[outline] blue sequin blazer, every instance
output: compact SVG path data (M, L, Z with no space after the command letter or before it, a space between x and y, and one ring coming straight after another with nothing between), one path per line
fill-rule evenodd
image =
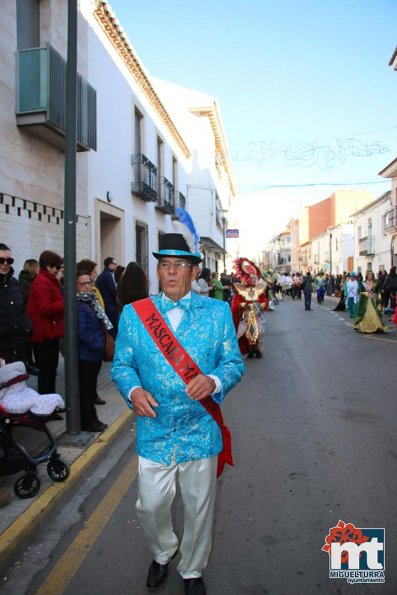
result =
M150 392L158 403L155 418L137 416L137 432L136 451L138 455L162 464L169 465L173 454L177 463L210 457L218 454L223 448L220 428L201 404L188 398L185 392L186 385L161 353L131 305L126 305L123 310L120 320L111 375L119 390L129 407L133 408L128 396L132 387L139 386ZM214 373L222 382L222 390L211 397L220 404L225 396L240 380L245 370L238 345L230 309L227 303L201 296L192 292L190 309L184 313L174 335L206 376ZM161 294L150 298L158 308L161 301ZM163 317L168 326L172 329L166 313Z

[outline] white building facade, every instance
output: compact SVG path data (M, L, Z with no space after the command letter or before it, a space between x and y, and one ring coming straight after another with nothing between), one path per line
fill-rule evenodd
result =
M355 213L354 220L354 265L356 269L364 275L366 271L371 270L376 274L381 270L388 270L392 265L392 254L390 237L387 233L386 228L386 214L390 211L391 203L391 193L387 192L366 207Z
M150 253L157 251L161 234L173 231L172 218L178 205L188 208L204 241L206 264L213 270L223 269L226 219L235 191L219 106L214 98L185 107L187 119L197 124L191 135L179 126L184 114L176 121L160 97L155 81L150 78L109 5L103 0L80 0L78 19L78 71L81 76L78 99L77 210L77 259L88 257L98 262L100 270L105 257L112 256L122 265L136 260L149 275L151 292L157 291L156 262ZM16 261L15 271L20 270L26 258L37 258L43 249L52 249L63 254L64 162L65 131L63 123L64 111L62 89L50 87L52 68L62 76L66 67L67 23L67 0L7 0L0 4L0 56L3 67L0 73L0 123L4 133L0 147L0 240L11 245ZM58 120L52 117L56 106Z

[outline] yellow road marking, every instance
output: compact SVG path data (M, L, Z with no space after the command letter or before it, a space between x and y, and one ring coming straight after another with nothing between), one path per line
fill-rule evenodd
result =
M100 503L96 509L89 518L85 526L79 533L66 551L56 564L46 579L42 584L35 595L62 595L86 557L100 534L104 528L129 488L137 475L138 465L138 457L135 455Z
M51 508L59 501L61 497L68 493L86 471L89 465L99 458L112 441L130 424L133 414L127 408L111 426L72 463L70 476L67 481L60 483L53 483L31 504L29 508L16 519L0 536L0 558L3 562L10 559L10 565L16 552L20 549Z

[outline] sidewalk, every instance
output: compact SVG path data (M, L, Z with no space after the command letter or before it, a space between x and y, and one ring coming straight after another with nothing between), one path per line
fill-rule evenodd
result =
M18 553L27 543L32 532L45 520L45 516L52 510L55 505L76 483L87 472L89 467L124 429L130 426L133 440L135 432L135 420L110 378L110 363L103 363L98 382L98 394L107 404L97 406L98 418L109 425L101 434L85 432L75 435L66 434L66 414L62 413L63 421L50 421L48 427L58 443L57 451L62 460L70 466L70 475L65 482L53 482L47 474L46 463L40 464L37 469L41 485L39 492L35 497L28 499L20 499L14 494L13 487L16 480L23 472L0 478L0 489L11 492L11 503L0 509L0 572L4 571ZM35 452L48 443L47 435L32 429L24 431L24 444L29 452ZM64 397L64 372L63 359L61 355L57 379L57 391ZM32 376L27 380L30 387L37 389L37 378Z

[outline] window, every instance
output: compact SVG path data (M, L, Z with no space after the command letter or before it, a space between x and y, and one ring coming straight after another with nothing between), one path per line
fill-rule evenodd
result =
M358 229L358 239L361 239L362 233L361 226L359 226Z
M372 218L368 218L367 227L368 225L368 234L369 236L372 229Z
M137 221L135 226L136 238L136 262L140 265L148 276L148 228L147 224Z
M134 117L134 154L142 154L142 125L143 117L141 113L135 108Z
M386 235L386 214L383 214L381 218L381 235L385 236Z
M335 238L335 251L337 252L339 249L339 239L337 238Z
M177 172L178 170L177 165L177 161L175 157L173 157L172 162L172 179L171 181L175 189L177 186L178 179Z
M162 165L163 158L162 160L163 154L163 142L158 136L157 141L157 165L158 179L160 182L160 179L163 175L163 163Z
M17 50L37 48L40 47L40 0L17 0L16 6L17 10Z

